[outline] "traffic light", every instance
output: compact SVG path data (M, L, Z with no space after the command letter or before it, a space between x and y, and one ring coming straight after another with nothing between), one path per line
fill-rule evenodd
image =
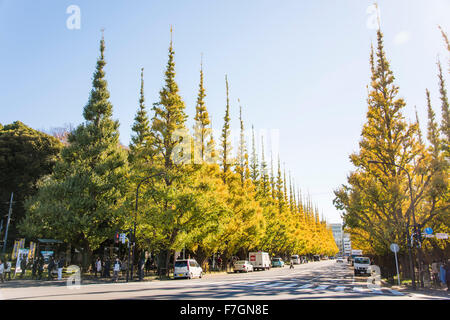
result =
M114 240L115 244L119 244L119 232L116 232L114 238Z
M418 228L416 230L417 240L417 244L420 249L423 240L422 239L422 233L421 229L422 229L421 227L423 226L419 225L418 224Z

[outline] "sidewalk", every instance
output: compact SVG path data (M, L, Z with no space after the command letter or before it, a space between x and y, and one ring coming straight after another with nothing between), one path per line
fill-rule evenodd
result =
M0 288L16 288L33 287L56 286L66 286L68 278L66 275L62 280L58 280L55 278L52 280L47 280L47 278L43 278L42 280L32 279L27 278L23 279L18 278L10 280L0 284ZM81 283L84 285L96 284L119 283L126 283L126 277L121 276L117 282L113 282L112 277L108 278L96 278L92 275L82 275L81 279ZM164 281L173 280L172 278L170 279L165 278L161 279L156 275L144 277L143 281L138 281L138 277L134 275L133 280L129 280L129 283L142 282ZM231 272L219 272L205 273L202 278L210 278L216 276L222 275L231 274Z
M418 288L414 291L411 286L405 286L391 285L388 283L384 281L382 281L383 287L387 287L405 294L422 295L432 297L437 297L450 299L450 291L447 291L447 288L436 289L432 288Z

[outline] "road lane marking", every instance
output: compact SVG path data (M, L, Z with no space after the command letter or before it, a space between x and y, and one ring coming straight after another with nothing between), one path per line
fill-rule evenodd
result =
M300 287L298 288L300 289L304 289L309 288L313 286L313 284L309 283L304 285Z
M372 287L371 292L378 294L383 294L383 291L379 288L373 288Z
M274 284L263 285L266 287L272 287L280 285L280 283L272 283Z
M316 290L324 290L330 286L328 285L321 285L315 288L313 289Z
M346 287L344 286L337 286L334 290L339 292L343 292L344 291Z
M299 285L296 283L287 283L286 285L286 282L281 282L271 285L267 285L264 287L279 288L284 288L293 287Z
M387 290L391 292L392 294L400 296L403 296L404 294L398 291L391 289L387 288Z
M355 287L357 286L353 287L353 291L356 292L363 293L367 293L367 289L365 289L361 287Z
M263 281L265 282L251 283L244 285L246 286L253 286L264 285L269 283L271 282Z

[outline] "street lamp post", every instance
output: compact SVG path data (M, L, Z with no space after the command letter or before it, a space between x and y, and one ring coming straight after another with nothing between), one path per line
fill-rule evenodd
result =
M392 163L383 162L381 161L369 160L368 163L371 164L379 164L392 165L397 167L405 171L407 175L409 184L410 195L411 201L410 205L410 209L412 213L413 222L414 226L414 235L416 235L416 227L415 213L414 200L412 188L412 181L408 171L403 167L399 165ZM409 232L409 223L407 223L407 230L408 246L410 265L410 273L412 281L412 286L413 290L416 290L415 276L414 267L414 262L412 256L412 248L413 244L410 237ZM420 261L419 263L419 269L420 267Z
M161 173L154 174L147 177L143 179L139 182L136 190L135 211L134 223L133 234L133 240L132 247L133 255L133 260L130 261L131 251L131 247L129 248L128 263L129 269L128 267L127 273L127 277L126 281L128 282L129 274L129 270L131 270L131 281L133 278L133 272L134 262L133 264L134 258L134 252L136 240L136 222L138 211L138 205L139 191L141 184L142 184L152 178L158 176L163 175L162 171ZM130 264L131 262L131 267L130 269Z

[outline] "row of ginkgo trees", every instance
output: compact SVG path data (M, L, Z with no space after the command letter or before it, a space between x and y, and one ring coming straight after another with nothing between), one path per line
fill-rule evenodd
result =
M309 254L335 255L338 251L331 232L324 221L320 221L318 211L309 198L302 197L289 174L289 184L281 169L279 158L276 174L271 160L270 174L262 145L261 162L257 154L254 135L250 160L245 139L242 112L240 118L241 136L235 157L232 156L232 145L230 139L230 109L228 79L226 79L226 109L221 137L217 148L212 132L210 119L206 106L203 67L200 71L200 80L194 127L190 131L186 125L187 117L175 78L174 48L171 40L163 88L159 91L159 101L153 104L151 119L145 104L143 73L142 69L139 106L132 129L133 134L129 148L121 147L119 141L119 122L112 120L112 110L104 69L106 63L104 58L105 44L103 36L89 100L83 111L85 121L70 133L53 173L40 181L38 194L27 201L27 216L21 224L21 232L30 237L52 237L63 240L87 254L86 264L92 252L112 238L116 230L133 229L136 221L136 253L146 249L158 255L159 267L166 270L174 253L184 248L203 265L214 253L220 252L225 259L234 256L247 257L250 250L265 250L272 255ZM136 189L140 182L138 212L135 211Z
M442 261L450 258L450 248L448 240L420 237L426 228L430 228L436 233L450 233L450 195L449 172L450 151L449 147L450 135L450 122L449 105L443 69L438 59L437 66L440 103L442 117L440 125L436 120L436 116L431 104L429 89L424 89L424 105L427 109L428 119L426 136L421 131L417 114L415 123L406 121L402 113L407 103L398 96L399 87L394 83L395 79L385 52L382 31L378 30L377 50L372 47L370 58L371 75L368 103L367 121L363 127L358 151L349 157L355 168L349 175L347 184L336 190L335 206L344 212L344 221L347 231L352 235L352 245L373 256L385 276L392 277L395 273L394 255L390 250L390 244L395 243L400 246L400 262L403 278L411 275L410 261L415 261L417 270L425 270L424 266L435 261ZM441 29L449 54L450 48L447 36ZM409 183L408 174L411 178L411 189Z

